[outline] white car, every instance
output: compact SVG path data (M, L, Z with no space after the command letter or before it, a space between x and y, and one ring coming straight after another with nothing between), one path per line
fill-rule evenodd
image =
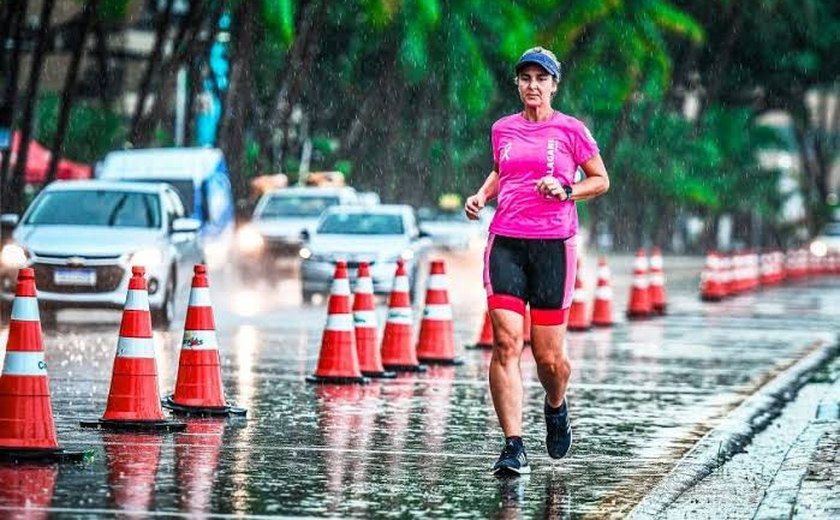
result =
M825 226L820 234L813 239L810 245L810 252L816 256L822 257L829 253L836 253L840 252L840 222L831 222Z
M449 211L437 211L428 209L420 214L421 220L420 228L427 233L435 245L442 248L453 250L465 250L478 241L483 233L483 224L479 221L469 220L461 208L457 210Z
M408 205L393 205L369 206L338 206L328 209L321 218L315 231L308 234L308 239L300 251L301 260L302 295L304 302L309 302L315 293L327 294L331 287L336 261L343 260L347 262L351 284L355 283L356 271L360 262L368 262L375 294L388 294L391 290L398 260L403 259L410 282L412 301L416 295L418 281L422 275L431 246L431 241L418 227L413 208Z
M145 267L150 307L154 324L160 328L168 328L174 318L177 297L186 294L191 282L193 265L205 261L198 237L201 222L187 217L179 196L169 184L94 180L55 182L43 189L17 223L10 241L0 250L0 312L8 318L14 295L18 268L33 267L44 322L54 321L54 311L65 308L123 308L133 264ZM18 220L16 215L3 215L3 221L8 224Z

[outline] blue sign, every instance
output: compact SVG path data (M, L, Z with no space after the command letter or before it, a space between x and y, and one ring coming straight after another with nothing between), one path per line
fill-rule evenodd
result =
M10 128L4 128L0 127L0 150L9 150L11 143L11 133Z

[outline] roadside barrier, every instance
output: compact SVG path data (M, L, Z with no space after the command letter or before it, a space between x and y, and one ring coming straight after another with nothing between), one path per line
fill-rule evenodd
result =
M169 420L164 417L160 398L146 282L144 277L145 271L142 266L133 266L121 323L108 398L105 412L100 420L81 421L81 427L118 430L181 431L187 426L183 423Z
M448 296L448 283L443 260L433 260L431 264L423 314L421 322L417 350L418 360L424 363L442 365L459 365L464 362L455 355L455 343L452 311Z
M599 265L597 273L597 285L595 293L592 317L591 321L594 326L599 327L611 327L614 323L612 312L612 303L613 291L610 282L610 271L606 257L602 256L599 260Z
M352 309L355 332L356 347L361 373L365 376L375 378L394 378L396 373L387 371L383 368L377 333L378 335L378 322L376 314L372 279L371 279L368 262L361 262L359 265Z
M0 460L33 460L76 461L84 458L85 452L69 452L59 448L54 423L43 344L33 268L19 269L14 301L12 307L3 370L0 380Z
M177 413L192 415L234 415L241 416L246 414L246 410L229 404L225 401L221 372L219 351L208 279L205 266L199 264L194 266L194 270L179 359L179 365L174 393L164 398L163 406Z
M325 328L323 333L319 358L315 373L307 378L307 382L324 383L364 383L368 381L361 373L355 343L355 333L350 302L350 288L346 262L337 261L328 304L328 314Z
M634 263L633 280L630 297L628 302L627 315L629 319L646 319L650 317L652 311L652 307L649 292L648 269L648 261L644 249L638 249Z
M398 260L393 286L389 299L389 307L384 331L381 351L383 364L386 369L401 372L425 372L427 367L419 363L413 339L413 315L409 293L409 281L402 260Z

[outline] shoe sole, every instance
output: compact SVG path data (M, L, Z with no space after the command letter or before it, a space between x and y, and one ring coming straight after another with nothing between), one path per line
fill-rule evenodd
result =
M530 465L523 468L503 467L492 470L492 473L497 476L514 475L526 475L531 473Z
M559 460L565 458L571 450L573 443L573 433L570 429L569 436L569 445L565 452L561 456L556 457L551 454L547 447L547 452L552 459ZM546 438L546 446L548 446L548 438Z

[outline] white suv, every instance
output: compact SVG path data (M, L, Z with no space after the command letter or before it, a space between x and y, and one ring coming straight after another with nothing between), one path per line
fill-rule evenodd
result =
M199 221L187 217L179 196L169 184L105 181L55 182L46 187L32 203L17 224L10 240L0 251L0 314L8 318L14 294L18 269L26 266L34 268L39 301L42 308L42 322L54 321L54 311L63 308L123 308L133 264L145 266L153 322L157 327L168 328L174 317L177 298L189 288L193 265L204 260L198 239ZM15 223L17 215L3 215L4 223Z

